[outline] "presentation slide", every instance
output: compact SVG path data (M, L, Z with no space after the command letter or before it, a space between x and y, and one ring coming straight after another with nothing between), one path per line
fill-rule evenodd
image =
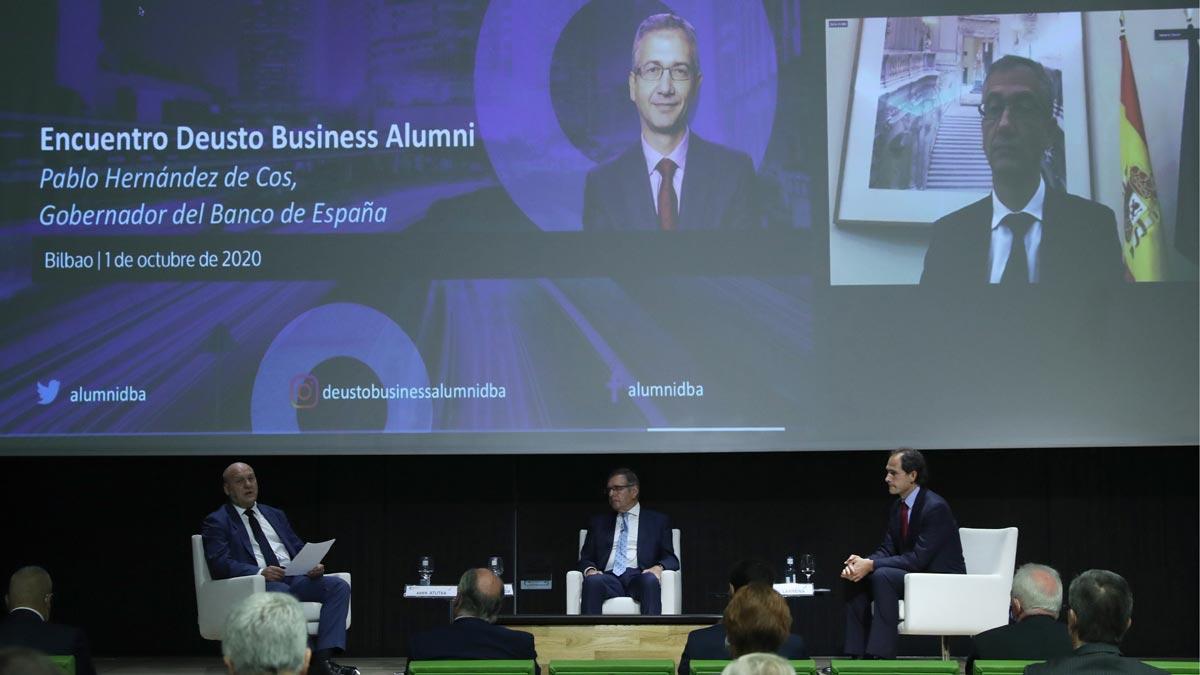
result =
M1198 442L1196 215L1185 215L1186 134L1195 139L1195 106L1185 110L1189 36L1184 10L993 12L972 5L922 16L890 17L890 3L690 0L320 0L199 3L63 0L6 7L10 83L0 116L0 453L429 453L797 450ZM1041 198L1026 239L1009 234L1001 255L982 227L965 253L952 214L1010 192L1003 175ZM1041 63L1045 97L987 93L986 75L1007 54ZM1031 183L989 161L1017 160L1030 133L1038 146ZM1023 287L998 284L1010 248L1022 261ZM1012 123L1045 112L1026 136Z

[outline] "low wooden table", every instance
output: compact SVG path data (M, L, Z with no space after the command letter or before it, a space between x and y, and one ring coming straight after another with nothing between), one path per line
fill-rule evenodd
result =
M715 624L721 619L720 615L684 615L662 616L618 615L585 616L538 615L511 615L500 617L496 623L533 634L539 662L545 674L549 662L558 659L668 659L677 664L689 632Z

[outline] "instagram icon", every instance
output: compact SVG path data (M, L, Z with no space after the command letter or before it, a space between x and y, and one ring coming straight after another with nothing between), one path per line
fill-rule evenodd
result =
M295 375L289 382L289 399L293 408L299 409L315 408L319 400L319 383L316 377L307 373Z

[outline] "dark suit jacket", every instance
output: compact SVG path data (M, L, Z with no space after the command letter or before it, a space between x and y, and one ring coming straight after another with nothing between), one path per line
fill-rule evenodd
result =
M727 635L725 627L721 622L712 626L695 630L689 633L684 650L680 658L678 670L679 675L689 675L691 659L732 659L725 642ZM808 655L803 639L799 635L790 634L783 646L776 653L787 659L807 659Z
M748 155L704 140L690 131L677 224L678 229L754 228L762 225L753 163ZM585 184L583 230L658 230L659 222L640 140L616 158L589 171Z
M1027 666L1024 672L1028 675L1113 674L1162 674L1167 672L1144 664L1138 660L1122 656L1116 645L1101 643L1087 643L1076 649L1072 655L1051 660L1046 662Z
M210 572L214 579L221 579L260 574L251 546L251 535L241 521L240 510L228 503L206 517L201 528L205 552ZM264 516L282 540L290 556L294 558L305 543L294 532L283 511L258 503L254 508Z
M409 661L457 659L506 659L535 660L535 674L541 671L536 665L536 654L533 635L494 625L478 618L463 617L455 620L450 625L415 635L409 642Z
M679 562L674 552L670 522L668 516L642 507L640 511L638 530L638 561L643 569L657 564L662 566L664 570L679 570ZM603 571L612 549L618 513L611 513L592 517L589 521L587 534L580 556L578 570L582 572L591 566Z
M1068 285L1101 285L1118 283L1124 279L1124 270L1114 214L1109 208L1097 203L1046 187L1043 214L1042 237L1039 249L1039 284ZM931 241L926 253L921 283L946 287L982 286L988 284L992 209L992 196L988 196L934 222Z
M908 538L901 540L900 499L892 503L888 526L880 546L868 557L873 560L876 568L885 567L899 568L907 572L966 573L958 530L958 526L947 502L941 497L927 488L922 487L917 495L915 503L909 515Z
M1031 615L1016 623L991 629L973 637L971 654L968 659L966 673L972 672L972 664L977 659L1032 660L1045 660L1072 655L1072 644L1066 625L1047 615Z
M77 675L95 675L95 672L86 635L80 629L66 625L54 624L43 621L37 613L19 608L9 614L0 623L0 647L20 646L30 648L49 655L71 656L75 657Z

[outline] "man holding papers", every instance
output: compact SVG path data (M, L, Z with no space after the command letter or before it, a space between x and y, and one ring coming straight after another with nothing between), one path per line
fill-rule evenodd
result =
M357 675L357 668L335 664L331 657L344 651L346 640L346 620L350 599L350 588L342 579L324 576L324 565L318 564L303 574L288 575L286 569L304 546L304 542L296 535L283 511L257 502L258 486L254 471L248 464L238 462L230 465L223 473L223 489L230 501L205 518L202 529L206 560L213 578L218 579L261 574L266 580L266 590L289 593L302 601L322 603L312 671L320 675Z

